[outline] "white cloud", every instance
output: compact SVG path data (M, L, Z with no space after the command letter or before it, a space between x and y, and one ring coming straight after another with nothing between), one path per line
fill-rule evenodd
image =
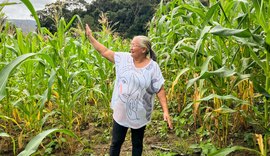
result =
M30 14L31 14L25 5L19 0L10 0L7 2L13 2L22 3L20 4L5 6L3 10L2 10L6 15L9 19L33 19ZM30 1L35 9L36 10L40 10L44 9L45 5L48 4L56 2L56 0L30 0ZM5 2L7 1L5 0L0 0L0 3ZM90 0L86 0L87 2L92 1Z

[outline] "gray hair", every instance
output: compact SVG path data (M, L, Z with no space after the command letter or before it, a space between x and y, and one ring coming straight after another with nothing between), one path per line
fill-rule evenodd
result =
M156 61L156 55L152 48L150 39L146 36L140 35L138 36L134 36L137 38L139 38L139 43L141 47L146 48L147 52L146 50L146 54L149 54L150 52L150 58L155 61Z

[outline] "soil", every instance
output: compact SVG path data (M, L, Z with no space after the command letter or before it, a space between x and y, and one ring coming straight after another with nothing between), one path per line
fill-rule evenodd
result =
M165 137L161 137L161 136L157 134L153 134L153 130L152 129L147 127L145 133L144 142L144 146L143 155L148 156L165 155L170 153L171 156L176 155L185 155L180 153L177 149L175 142L181 142L181 141L173 132L169 132L167 136ZM86 130L82 131L82 135L90 139L88 140L92 140L92 143L90 144L91 150L89 153L86 152L81 155L89 155L102 156L109 155L109 150L111 138L110 131L111 133L111 128L107 129L109 130L102 131L102 128L98 128L95 126L91 124L89 124L89 128ZM131 156L132 147L131 142L130 129L127 133L126 139L122 146L121 151L121 156Z
M46 148L45 147L49 142L44 141L42 145L39 146L41 152L35 155L64 156L70 155L75 156L109 156L109 150L111 138L111 132L112 128L109 123L102 126L97 124L97 122L90 122L82 125L79 132L77 130L76 134L81 140L80 142L73 138L68 138L61 148L52 147L53 149L52 153L44 153ZM200 149L191 149L189 146L196 143L196 137L191 135L185 139L180 137L175 134L174 130L168 131L162 134L160 130L160 126L156 125L157 122L151 122L146 128L145 132L143 156L200 156ZM126 139L122 147L121 152L121 156L131 156L132 147L131 142L130 129L127 134ZM0 156L13 156L12 147L8 145L6 141L0 139ZM246 151L239 151L232 153L228 156L245 156L247 155L252 156L256 154L252 153L249 153ZM233 144L242 146L246 144L242 139L234 137L233 140L234 140ZM4 149L5 145L9 146ZM50 139L47 140L50 141Z

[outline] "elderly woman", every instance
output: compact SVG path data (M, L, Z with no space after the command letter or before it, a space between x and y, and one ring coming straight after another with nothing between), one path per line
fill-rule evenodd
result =
M150 40L145 36L135 36L131 42L130 53L124 52L114 52L97 41L93 36L91 30L87 24L86 27L86 34L90 42L97 51L106 59L115 64L116 74L116 79L111 102L111 107L113 111L113 121L112 140L110 148L110 156L118 156L120 153L121 147L125 139L128 128L131 128L132 144L132 156L142 155L143 147L143 141L146 124L150 122L151 116L153 110L155 94L159 99L164 113L163 116L164 120L167 121L169 128L173 128L170 118L167 104L166 95L163 85L164 81L161 71L156 61L156 55L152 49ZM150 57L147 57L149 53Z

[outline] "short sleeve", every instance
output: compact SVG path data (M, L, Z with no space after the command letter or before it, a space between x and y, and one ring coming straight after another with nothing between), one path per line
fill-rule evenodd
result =
M152 84L153 89L155 93L159 92L161 88L165 81L160 68L158 64L155 62L155 65L152 78L151 82Z
M114 59L116 65L120 64L121 60L121 57L123 57L123 53L121 52L115 52Z
M125 62L129 59L130 55L129 53L125 52L115 52L114 59L116 71L117 74L119 70L120 65L121 66L126 65L127 62Z

